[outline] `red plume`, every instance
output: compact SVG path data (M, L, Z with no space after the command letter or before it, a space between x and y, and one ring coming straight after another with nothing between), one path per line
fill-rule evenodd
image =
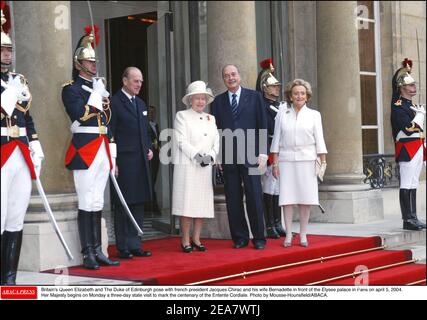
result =
M99 44L100 37L99 34L99 28L95 23L94 27L95 33L95 43L97 47ZM84 29L85 34L88 35L91 33L92 29L92 25L87 25L89 26L85 26ZM92 45L93 47L93 44Z
M273 64L272 59L273 58L268 58L264 60L259 63L262 69L268 69L270 68L270 64Z
M1 10L2 10L5 17L6 21L2 27L4 32L7 33L9 33L11 27L10 16L10 10L9 6L5 1L1 1Z
M403 62L402 60L402 66L406 68L408 65L411 69L413 64L412 60L407 59L409 58L405 58Z

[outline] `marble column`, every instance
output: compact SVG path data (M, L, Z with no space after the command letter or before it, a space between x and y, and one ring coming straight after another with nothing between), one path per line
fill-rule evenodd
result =
M255 90L257 75L257 56L256 35L255 12L255 3L252 1L207 1L207 22L208 64L208 82L215 95L226 90L222 79L221 72L223 66L227 64L234 64L238 66L242 80L242 86Z
M229 64L235 64L239 69L242 81L241 85L246 88L255 89L257 74L257 56L256 35L255 12L255 3L252 1L207 1L207 34L208 56L208 84L216 96L226 90L222 77L221 71L224 65ZM230 239L230 234L224 193L222 189L218 188L215 192L215 219L206 219L202 234L203 237Z
M33 118L45 156L41 173L41 177L46 193L63 193L74 192L74 185L71 172L65 168L64 163L65 153L71 138L70 128L70 121L65 111L61 98L62 84L71 79L72 59L72 52L70 16L70 1L48 1L44 2L22 1L15 1L13 5L16 49L16 70L26 76L29 82L29 86L33 96L30 112Z
M336 1L317 2L317 58L318 78L318 97L319 111L321 112L325 138L328 150L327 160L328 166L324 184L320 185L320 198L326 207L327 214L318 216L318 221L348 222L352 223L383 219L383 210L381 193L377 190L369 190L370 185L364 184L361 119L361 101L358 32L355 21L357 1L340 2Z
M44 2L22 1L14 1L13 5L16 57L16 71L23 74L27 77L33 98L30 113L33 118L45 156L41 173L41 179L50 204L59 227L75 259L69 261L50 223L35 186L33 184L33 194L25 219L23 239L19 270L38 271L60 267L79 265L82 261L81 250L77 228L77 199L74 193L74 185L72 172L66 169L64 163L65 154L71 139L70 127L71 123L63 105L61 97L62 85L71 79L73 49L70 10L70 1L48 1ZM104 219L102 225L102 244L105 253L108 241Z

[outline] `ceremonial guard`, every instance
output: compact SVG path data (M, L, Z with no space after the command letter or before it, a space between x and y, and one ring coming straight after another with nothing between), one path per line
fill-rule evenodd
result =
M400 188L399 195L401 211L403 222L403 229L410 230L420 230L426 227L425 223L418 220L416 210L416 194L423 162L426 160L426 151L423 132L425 116L425 108L421 105L413 105L412 98L416 95L417 91L415 81L411 75L412 61L405 59L402 63L403 66L396 71L392 79L392 85L393 93L391 105L391 120L393 137L395 142L395 161L399 164L400 180Z
M103 79L96 77L96 60L94 46L94 40L98 43L97 25L94 33L91 26L85 27L85 34L79 41L74 56L73 80L63 86L62 98L66 111L72 121L71 130L73 134L71 143L66 153L65 164L68 169L73 170L74 181L78 199L78 227L82 250L84 266L88 269L99 269L99 265L117 266L120 262L111 260L102 252L101 243L101 221L104 202L104 191L109 175L115 164L116 148L109 126L111 115L108 96Z
M8 24L2 12L7 11L8 7L2 0L1 13L1 147L1 285L15 285L22 241L24 219L30 200L32 184L31 180L36 178L39 174L44 156L29 110L31 105L31 96L26 78L21 74L10 72L13 61L13 45L8 33Z
M287 235L282 225L281 210L279 206L279 180L272 176L272 162L270 156L267 165L268 165L266 171L261 177L262 181L264 208L264 213L267 235L268 238L279 238ZM261 70L258 76L256 87L256 89L262 93L267 117L268 143L268 151L270 148L274 133L275 119L281 104L278 100L280 95L281 84L273 75L274 69L271 58L260 61Z

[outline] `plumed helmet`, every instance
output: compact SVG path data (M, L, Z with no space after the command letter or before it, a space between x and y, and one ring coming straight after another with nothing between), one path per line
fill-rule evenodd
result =
M1 1L1 46L3 47L7 47L12 48L13 44L11 39L9 35L10 27L10 21L7 20L6 16L10 15L9 14L9 6L3 1Z
M261 70L257 77L256 90L262 92L263 92L263 90L266 86L277 85L281 85L281 83L273 76L274 68L272 58L268 58L263 60L258 64L260 64Z
M402 67L397 70L394 75L392 79L393 100L398 98L400 95L399 88L406 85L412 84L416 83L414 79L411 75L411 71L413 63L412 60L407 59L406 57L402 63Z

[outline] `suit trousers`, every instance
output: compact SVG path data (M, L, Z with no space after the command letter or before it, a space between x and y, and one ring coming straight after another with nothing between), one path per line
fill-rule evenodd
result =
M119 251L123 251L136 250L141 248L141 240L138 236L137 230L132 223L121 204L116 204L114 214L114 226L116 241L116 246ZM143 229L144 205L143 203L140 204L128 205L129 208L141 230Z
M228 216L231 235L234 243L242 241L247 242L249 239L249 229L247 224L243 202L243 190L246 198L246 210L253 238L252 242L265 242L264 229L263 206L261 179L260 175L249 175L248 168L241 164L229 164L223 165L224 173L224 184ZM244 187L242 189L242 181Z

